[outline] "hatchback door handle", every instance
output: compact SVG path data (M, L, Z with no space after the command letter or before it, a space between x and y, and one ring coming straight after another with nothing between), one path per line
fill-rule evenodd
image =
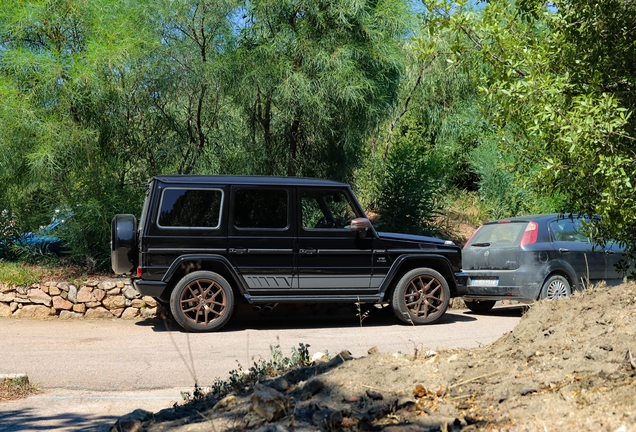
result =
M229 251L230 254L243 254L247 252L247 248L230 248Z
M565 248L559 248L559 252L562 253L569 253L569 249Z
M608 254L613 254L616 252L612 250L605 250L605 253Z
M305 254L309 255L314 254L316 253L316 249L312 248L308 248L310 249L300 249L299 252L301 254Z

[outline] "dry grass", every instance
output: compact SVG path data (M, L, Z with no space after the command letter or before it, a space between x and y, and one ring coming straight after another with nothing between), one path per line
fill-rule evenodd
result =
M86 278L88 275L85 269L81 267L65 264L33 264L21 262L16 262L0 260L0 282L10 285L23 286L29 286L34 283L39 283L54 280L62 280L75 282ZM91 273L92 276L100 275L97 273Z
M478 227L489 220L488 216L479 204L476 195L468 192L461 192L446 205L442 215L437 219L435 224L443 234L443 236L453 240L457 245L462 246L466 243Z
M0 380L0 402L25 398L31 395L40 393L40 390L35 386L30 383L27 376L13 378L3 379Z

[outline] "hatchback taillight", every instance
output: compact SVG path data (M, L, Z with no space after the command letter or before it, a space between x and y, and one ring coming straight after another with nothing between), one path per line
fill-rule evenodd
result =
M141 278L142 276L142 267L140 266L138 267L137 268L137 277Z
M522 246L535 243L537 239L538 231L538 225L536 222L530 221L526 227L521 240L520 245Z

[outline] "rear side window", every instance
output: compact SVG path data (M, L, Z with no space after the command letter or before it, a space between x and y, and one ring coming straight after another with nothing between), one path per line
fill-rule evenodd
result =
M524 231L528 224L527 222L519 223L514 223L491 224L483 225L475 234L470 241L469 246L476 245L491 245L504 246L508 245L513 246L518 246Z
M158 225L161 227L182 228L219 228L220 222L221 205L224 191L216 189L194 189L166 188L163 192L161 201Z
M589 238L582 231L581 221L578 219L560 219L550 223L550 228L553 234L555 241L568 241L586 243L590 242Z
M235 190L234 203L234 226L243 229L284 229L288 227L288 194L286 190L278 189L249 189L244 188Z

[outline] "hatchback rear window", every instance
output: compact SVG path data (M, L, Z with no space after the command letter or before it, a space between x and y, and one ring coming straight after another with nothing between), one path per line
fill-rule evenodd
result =
M492 224L483 225L475 234L470 241L468 245L471 246L504 246L508 245L513 246L518 246L523 235L524 231L528 224L527 222L516 223L511 221L510 223Z

